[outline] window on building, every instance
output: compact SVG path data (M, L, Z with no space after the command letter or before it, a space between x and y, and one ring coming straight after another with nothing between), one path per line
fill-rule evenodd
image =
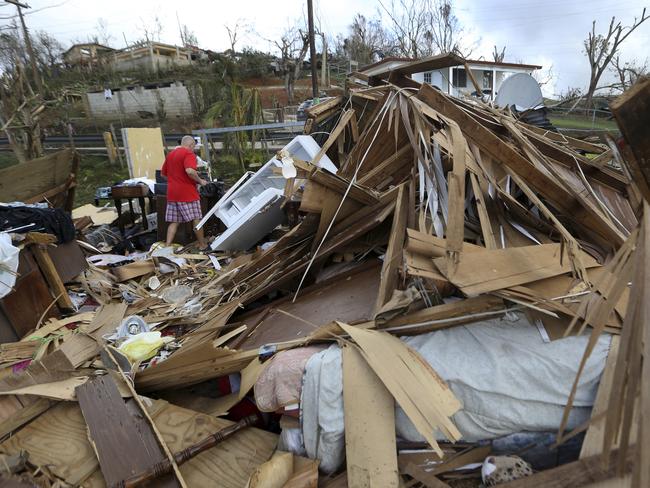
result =
M432 82L432 72L424 72L424 83L429 84L433 83Z
M492 89L493 85L492 82L493 72L491 71L484 71L483 74L483 84L482 88L485 89Z
M452 68L452 85L457 88L465 88L467 85L467 74L464 68Z

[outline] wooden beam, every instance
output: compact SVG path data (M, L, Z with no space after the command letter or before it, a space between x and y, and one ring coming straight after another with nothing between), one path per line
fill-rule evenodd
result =
M630 147L636 160L627 162L635 166L634 176L641 176L646 183L639 186L646 200L650 201L650 138L647 131L650 126L650 78L645 78L638 81L635 85L612 102L610 106L625 140Z
M402 184L399 188L397 196L392 226L390 232L388 244L383 263L380 278L380 282L375 309L375 314L379 311L383 305L391 299L394 290L398 288L399 274L399 269L401 265L407 220L408 216L408 188L406 184Z
M465 60L463 64L465 69L465 70L469 77L479 97L483 97L483 93L481 88L474 76L467 62ZM495 80L492 81L495 82Z
M343 389L345 416L345 437L348 483L352 486L361 488L390 487L397 488L399 484L395 432L394 400L390 393L364 359L358 348L353 345L345 345L342 349L343 373Z
M61 308L68 310L74 310L74 306L60 277L52 260L44 246L37 244L32 246L31 245L31 250L47 282L55 296L58 304Z
M312 161L313 166L317 166L320 160L338 139L342 136L347 125L351 120L355 112L352 108L344 112L335 128L331 132L323 145Z

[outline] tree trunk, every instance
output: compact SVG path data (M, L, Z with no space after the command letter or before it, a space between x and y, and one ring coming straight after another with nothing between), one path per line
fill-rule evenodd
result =
M585 109L585 115L588 115L589 111L592 107L594 94L597 87L597 79L592 79L590 82L585 98L586 102Z
M26 163L29 159L24 149L21 145L19 141L16 140L10 130L5 130L6 135L10 146L19 163Z

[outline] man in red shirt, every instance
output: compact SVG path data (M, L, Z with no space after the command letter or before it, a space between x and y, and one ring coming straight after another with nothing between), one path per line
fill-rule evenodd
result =
M202 229L195 229L202 217L199 195L196 184L203 186L209 183L197 174L197 160L193 151L196 143L192 136L186 135L181 139L181 145L168 154L162 167L162 174L167 180L167 197L166 220L169 224L167 230L166 245L171 246L180 223L192 221L200 249L205 250L207 246Z

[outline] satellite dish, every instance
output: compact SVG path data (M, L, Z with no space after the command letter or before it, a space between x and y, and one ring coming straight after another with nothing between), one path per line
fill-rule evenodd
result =
M539 85L535 79L528 74L523 73L519 73L510 76L504 80L495 99L495 103L498 107L503 108L510 107L515 104L516 110L520 112L531 109L539 108L544 106L542 93Z

